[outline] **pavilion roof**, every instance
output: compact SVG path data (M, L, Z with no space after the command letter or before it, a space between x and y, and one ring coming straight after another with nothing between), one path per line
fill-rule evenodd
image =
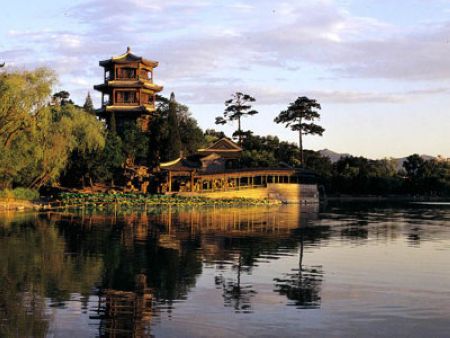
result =
M159 62L152 60L143 58L132 53L130 47L127 47L127 51L124 53L118 56L113 57L110 59L104 60L99 62L100 66L104 67L109 65L113 63L124 63L139 62L143 64L152 68L154 68L158 66Z

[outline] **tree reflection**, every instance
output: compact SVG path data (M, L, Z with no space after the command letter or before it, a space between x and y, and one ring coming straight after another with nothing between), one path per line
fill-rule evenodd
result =
M251 312L251 299L257 293L252 288L252 284L241 284L241 272L249 272L250 267L245 267L242 263L243 261L241 252L239 252L237 264L233 264L233 270L237 273L236 279L230 280L221 275L215 277L215 282L216 286L221 287L223 291L223 297L225 306L229 307L233 307L236 312L242 312L246 313Z
M299 258L298 269L292 269L290 273L285 274L282 278L275 278L275 291L282 295L286 296L296 307L305 309L320 308L321 298L320 294L323 277L323 271L321 266L303 266L304 240L303 235L301 235L299 246Z
M49 316L46 298L50 298L51 306L60 306L70 299L72 293L77 293L88 296L92 286L100 277L102 265L100 260L93 258L66 255L65 242L47 220L40 218L32 218L18 223L11 223L6 226L0 226L0 337L43 337L47 334L49 327L48 322Z

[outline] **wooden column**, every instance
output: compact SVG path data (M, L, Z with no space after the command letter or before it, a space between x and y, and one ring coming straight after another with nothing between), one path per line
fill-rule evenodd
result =
M171 192L172 190L172 175L170 171L169 170L169 175L168 188L168 192Z

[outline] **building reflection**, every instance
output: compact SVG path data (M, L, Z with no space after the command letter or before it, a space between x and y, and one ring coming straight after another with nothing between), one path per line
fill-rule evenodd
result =
M49 219L58 225L71 251L88 255L101 256L104 263L103 277L98 284L98 304L90 309L91 318L100 320L99 335L103 337L151 337L150 328L155 313L172 312L177 301L185 299L200 275L205 264L215 266L216 272L213 282L223 298L223 304L236 312L250 312L257 292L250 276L261 257L276 256L279 248L286 248L291 251L298 247L298 230L317 219L317 206L285 205L274 206L195 208L165 208L152 210L128 211L114 213L48 214ZM310 239L315 238L324 234L311 232Z
M164 315L173 316L180 301L186 300L201 274L210 269L211 283L227 311L242 313L255 311L260 296L268 296L258 286L253 274L256 267L286 256L299 255L294 264L273 277L273 294L288 305L303 309L313 309L321 306L325 268L311 264L312 249L336 243L348 242L354 245L361 245L371 241L393 241L403 237L409 245L420 246L423 242L446 235L444 227L436 225L427 213L419 220L410 221L409 210L399 212L387 210L387 216L377 210L329 208L319 216L317 206L281 205L282 206L160 208L136 210L127 209L101 212L88 211L23 215L3 218L0 228L0 336L38 336L53 335L49 311L59 311L79 300L82 315L90 316L101 337L151 337L151 326ZM399 220L386 222L386 218Z
M150 326L153 315L153 308L152 304L153 298L153 291L147 285L147 277L143 274L138 274L135 278L135 291L126 291L110 289L104 289L99 292L99 297L97 314L100 320L99 331L99 337L151 337L150 330Z

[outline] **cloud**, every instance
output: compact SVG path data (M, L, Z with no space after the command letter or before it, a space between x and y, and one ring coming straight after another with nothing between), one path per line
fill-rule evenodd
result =
M62 75L62 79L83 78L85 81L69 82L75 92L87 84L91 86L101 80L101 71L97 61L122 53L129 44L137 53L161 61L155 79L169 85L194 102L223 102L223 94L238 89L255 90L261 101L266 103L287 102L298 96L295 92L252 85L251 72L296 69L321 68L319 79L325 74L334 78L369 79L373 78L412 82L450 80L450 23L435 23L412 28L398 27L371 17L356 16L332 0L278 1L260 0L257 6L249 1L226 2L201 0L186 1L182 0L89 0L66 10L70 21L79 27L76 31L68 28L58 30L42 29L8 32L8 50L0 51L0 59L13 60L15 65L49 65ZM412 98L435 94L434 89L415 94L406 92L390 93L335 90L331 84L329 90L309 91L312 96L334 103L399 102Z
M339 90L321 90L307 89L299 91L285 90L279 88L260 85L247 85L240 83L239 86L240 90L255 97L257 105L286 105L294 100L299 96L306 96L317 99L321 104L358 104L362 103L381 104L385 103L400 104L419 100L431 95L448 94L450 89L441 87L421 89L392 93L372 91ZM203 84L184 86L177 86L170 88L181 95L176 94L183 102L191 104L214 104L221 103L229 97L233 91L233 87L228 83L222 81L220 84Z

